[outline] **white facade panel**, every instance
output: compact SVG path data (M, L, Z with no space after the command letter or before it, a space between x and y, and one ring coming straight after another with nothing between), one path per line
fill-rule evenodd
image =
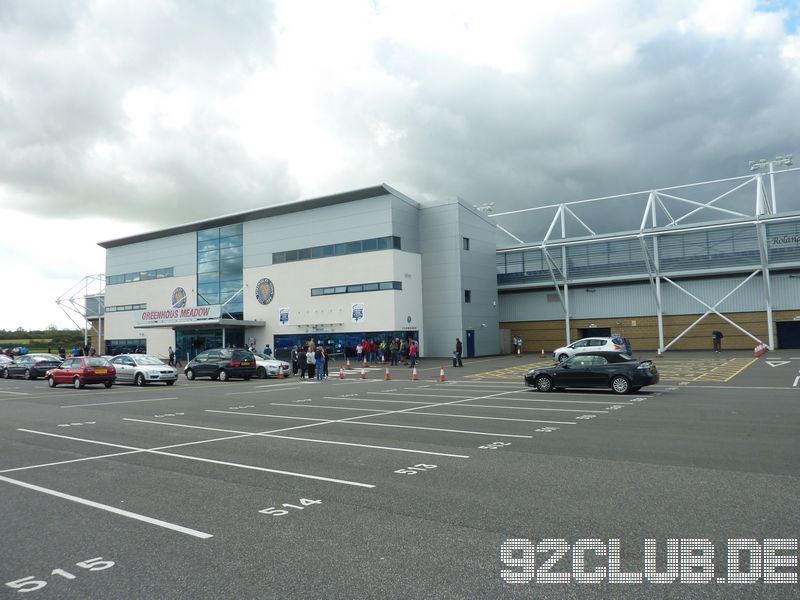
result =
M278 252L393 235L391 202L392 196L386 195L379 197L273 216L244 223L244 269L271 265L273 252Z
M106 250L106 276L170 267L174 267L174 273L176 277L194 274L196 270L196 233L186 233L167 237L110 248Z

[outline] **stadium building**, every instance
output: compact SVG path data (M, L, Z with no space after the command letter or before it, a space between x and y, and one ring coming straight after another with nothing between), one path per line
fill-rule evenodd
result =
M486 216L459 199L422 205L387 186L381 186L234 214L101 243L106 250L106 273L102 325L95 319L104 339L94 341L107 355L137 349L163 356L171 345L183 360L206 348L253 343L260 349L269 343L278 356L287 356L292 346L314 340L350 356L361 339L416 339L423 356L450 356L457 337L463 340L465 356L496 354L498 346L498 315L495 265L495 227Z
M254 342L259 349L270 343L280 357L310 338L352 356L358 341L393 337L418 340L422 356L451 356L456 338L462 339L466 358L510 351L512 337L522 337L524 351L549 351L582 337L617 334L628 339L635 350L710 349L714 329L724 333L723 349L800 348L800 211L778 210L776 188L787 207L800 197L796 169L783 169L771 181L762 174L493 214L489 205L477 209L460 199L422 205L386 185L229 215L101 243L106 250L105 291L94 295L86 315L95 331L93 344L109 355L137 348L162 356L171 345L183 359L205 348Z

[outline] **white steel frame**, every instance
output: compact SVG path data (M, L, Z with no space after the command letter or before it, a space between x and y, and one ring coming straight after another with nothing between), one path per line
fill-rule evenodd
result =
M106 278L104 274L87 275L58 297L55 302L78 329L84 329L84 345L88 344L88 333L90 329L96 332L98 337L99 352L104 340L104 305L97 317L98 328L93 325L91 317L87 317L87 298L98 296L104 298Z
M592 237L597 237L597 241L609 241L625 239L639 239L647 267L647 275L654 298L658 325L659 353L663 353L711 313L715 314L759 344L766 343L718 310L718 306L758 274L762 274L764 302L767 319L768 340L766 344L771 351L775 346L771 288L765 223L761 217L770 216L770 222L784 220L776 216L777 206L773 178L770 194L764 184L762 173L756 174L603 197L497 213L488 213L488 217L497 220L507 216L556 209L543 240L536 242L527 242L496 222L498 229L516 241L520 245L503 249L498 252L512 252L520 250L541 250L565 316L566 343L571 343L570 325L569 282L566 247L573 245L586 244L587 240L568 240L566 236L567 217L571 218ZM723 297L713 302L700 299L660 271L658 238L671 233L725 228L744 225L755 226L758 242L760 266ZM647 193L647 198L638 232L621 234L599 235L576 214L571 207L621 198L641 199ZM666 282L705 307L706 312L666 344L664 335L662 297L662 282ZM751 184L755 189L754 212L750 214L717 206L718 202ZM694 200L677 194L677 190L729 182L733 187L705 202ZM685 220L704 210L713 211L742 219L734 223L708 223L678 228ZM676 218L665 205L664 198L692 208ZM800 167L769 172L770 177L798 171ZM551 249L561 250L561 261L551 255ZM553 232L560 223L560 237L554 239ZM645 241L652 238L652 253ZM664 222L659 223L659 212Z

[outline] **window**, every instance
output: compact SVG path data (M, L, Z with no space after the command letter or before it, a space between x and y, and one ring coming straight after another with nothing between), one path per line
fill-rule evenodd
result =
M338 256L390 249L401 250L401 238L397 236L387 236L385 237L357 240L335 244L283 251L273 253L273 265L298 260L306 260L334 256ZM220 240L220 247L223 247L223 240Z
M396 281L390 281L386 282L374 282L359 284L353 284L342 286L335 286L320 288L311 288L311 296L319 296L350 293L355 293L379 291L394 290L398 290L402 291L402 282Z
M468 251L470 250L470 239L466 237L462 237L463 246L463 250Z
M243 224L240 223L197 232L197 306L225 304L225 310L236 318L242 319L241 311L244 304L238 291L242 288L243 274ZM281 252L281 256L273 256L273 262L284 262L293 259Z
M168 268L155 269L108 276L106 279L106 285L115 285L125 283L149 280L159 278L172 277L174 269L172 266Z
M464 290L464 302L467 303L471 303L471 290Z

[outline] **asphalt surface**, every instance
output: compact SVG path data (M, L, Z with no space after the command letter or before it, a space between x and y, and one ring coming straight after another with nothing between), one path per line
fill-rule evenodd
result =
M780 598L800 596L797 562L780 570L795 574L795 583L746 585L716 582L727 575L726 544L728 539L797 539L800 531L799 391L800 351L783 351L755 359L746 353L672 353L657 361L663 381L632 395L618 396L602 389L543 394L524 387L521 373L542 361L535 355L465 360L462 370L445 366L445 382L438 381L440 360L422 360L419 381L411 381L409 368L375 369L317 383L297 380L179 381L175 386L48 388L44 381L0 380L0 587L2 594L36 598ZM658 571L665 571L668 539L706 539L715 549L712 584L670 583L579 583L574 576L572 549L549 570L571 582L546 584L547 539L565 540L570 546L585 538L596 538L607 555L620 539L622 572L643 572L645 539L656 539ZM520 567L523 549L501 558L501 546L517 538L539 572ZM587 571L608 568L608 558L589 553ZM507 583L513 573L528 583Z

